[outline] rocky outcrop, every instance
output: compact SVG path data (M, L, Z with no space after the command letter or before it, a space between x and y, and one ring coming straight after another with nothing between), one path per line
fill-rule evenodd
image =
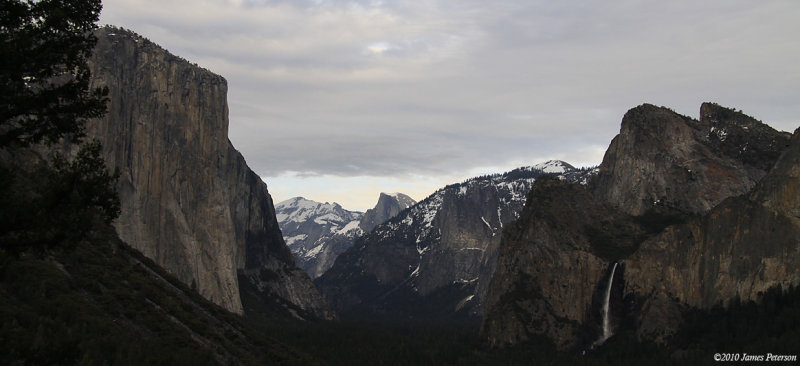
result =
M575 346L599 332L597 328L586 330L583 325L589 323L598 324L602 288L608 281L608 274L613 263L635 251L646 235L648 229L633 217L620 211L614 206L599 199L583 186L556 180L540 178L534 185L519 219L511 224L504 230L496 269L489 290L482 332L492 345L499 346L527 341L533 336L545 334L562 348Z
M405 209L412 206L416 203L413 199L406 195L401 193L380 193L378 201L375 207L366 211L358 226L366 233L395 216Z
M793 219L800 219L800 153L798 153L800 143L798 135L800 135L800 128L794 132L791 144L776 163L772 170L759 184L756 190L750 196L751 200L781 214Z
M790 133L777 131L762 122L733 109L724 107L714 103L702 103L700 110L699 129L701 141L715 151L719 152L724 156L735 159L746 165L768 172L784 150L789 145Z
M257 175L248 168L243 158L233 147L227 137L228 128L227 85L223 78L175 56L156 45L130 32L113 28L104 28L97 31L98 42L90 62L93 86L107 86L110 90L107 116L87 125L88 136L100 139L104 146L104 157L109 166L120 168L118 189L122 203L122 212L115 225L122 239L190 286L195 287L203 296L233 312L243 313L236 271L282 268L279 278L262 285L265 293L283 297L303 308L320 309L324 307L320 297L312 292L297 294L296 288L314 289L305 273L295 271L291 255L283 240L274 215L274 207L266 186Z
M636 215L640 215L657 206L686 213L697 214L705 213L728 197L740 195L750 191L765 174L788 142L789 134L779 132L748 116L710 103L705 103L701 108L701 120L696 120L678 114L666 108L645 104L628 111L623 118L620 132L612 141L606 153L593 186L598 196L619 206L623 211Z
M612 142L596 177L586 190L549 181L535 186L520 219L504 231L497 268L491 285L483 327L483 333L493 345L515 344L544 335L561 348L594 346L602 342L602 304L608 300L610 328L623 325L633 328L644 339L663 341L679 326L684 306L707 308L734 298L753 299L772 285L798 284L797 266L800 259L797 225L798 177L793 148L786 150L790 137L738 112L708 103L702 106L700 121L651 105L638 106L625 114L620 133Z
M724 305L733 298L757 301L769 288L779 285L783 288L800 283L800 214L800 131L797 131L791 146L781 157L767 176L747 195L727 199L705 216L686 224L671 227L661 234L645 242L637 252L623 263L626 269L625 293L639 299L642 310L636 317L639 338L665 341L680 323L675 321L674 316L682 306L708 308L720 304Z
M518 217L527 194L535 179L545 173L537 167L527 167L500 175L480 177L445 187L359 239L351 249L341 255L332 268L315 281L333 308L345 314L363 317L387 317L397 319L449 319L479 317L482 313L487 290L496 262L500 234L504 225ZM560 162L563 168L562 176L574 173L575 179L587 175L589 171L580 171Z

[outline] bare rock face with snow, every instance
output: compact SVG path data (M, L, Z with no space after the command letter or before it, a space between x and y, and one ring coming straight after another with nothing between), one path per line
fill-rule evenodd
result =
M644 339L664 342L682 323L681 309L689 307L707 308L736 298L757 300L760 292L776 285L800 284L796 269L800 264L800 215L798 187L798 131L790 148L789 134L778 131L738 112L706 102L701 109L701 120L681 116L667 109L644 104L625 114L620 134L612 142L595 178L586 189L553 181L535 186L520 219L504 231L483 325L483 335L494 345L518 344L543 335L560 347L594 347L620 326ZM602 331L607 319L611 332ZM610 311L601 311L606 303Z
M497 346L524 342L536 335L546 334L560 349L577 346L583 339L596 339L602 332L598 326L584 326L601 324L601 310L610 269L616 261L634 251L647 232L643 225L611 204L599 199L583 186L553 179L542 178L536 182L519 219L509 224L503 232L497 266L489 291L482 331L490 344Z
M276 215L285 239L299 266L313 278L319 277L332 266L338 256L353 245L354 240L378 225L393 217L403 210L416 203L413 199L402 193L381 193L377 205L365 213L346 210L336 203L321 203L297 197L276 204Z
M413 199L406 195L401 193L381 193L378 201L375 207L366 211L359 225L364 233L372 231L375 227L393 217L405 209L412 206L416 203Z
M775 286L786 288L800 284L800 223L800 128L794 135L792 143L769 172L749 194L726 199L703 217L669 228L659 235L643 243L640 249L622 264L626 269L625 294L637 300L637 307L644 309L634 318L640 338L663 341L674 332L678 323L662 314L676 314L683 306L709 308L737 297L743 301L758 301L760 294Z
M107 86L110 91L109 113L103 118L92 122L87 126L87 135L103 142L105 159L109 166L120 168L118 188L122 204L122 212L115 225L121 239L169 271L186 284L196 288L203 296L233 312L243 313L237 272L271 270L278 274L270 282L259 283L264 295L278 297L303 309L322 315L325 305L307 275L296 268L279 230L271 198L263 181L249 169L243 158L228 140L227 84L224 78L193 65L131 32L110 28L97 30L98 42L90 62L93 86Z
M726 198L746 193L764 176L789 141L790 134L777 131L748 116L711 103L704 103L699 120L680 115L666 108L645 104L628 111L623 118L620 132L612 141L605 155L595 183L595 193L629 213L639 215L656 206L685 213L700 214L707 212Z
M296 197L276 204L276 215L286 242L300 268L307 272L312 278L318 277L330 267L337 256L352 245L354 239L363 234L359 226L363 213L345 210L339 204L321 203L305 199L301 197Z
M343 254L329 271L315 281L332 307L345 315L395 319L460 318L479 317L482 313L483 305L496 261L497 248L504 225L516 219L524 204L525 198L535 179L543 174L544 167L562 176L570 176L579 181L592 172L578 170L562 162L552 162L546 165L518 169L501 175L479 177L443 188L357 240L355 245Z

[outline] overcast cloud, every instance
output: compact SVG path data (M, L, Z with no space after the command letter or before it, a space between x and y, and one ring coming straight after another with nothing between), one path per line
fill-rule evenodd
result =
M277 201L297 194L316 200L341 202L345 208L364 209L374 204L380 191L403 190L419 200L440 186L480 173L505 170L557 157L576 165L598 165L626 110L645 102L667 106L695 118L703 100L741 109L779 129L793 131L800 123L800 21L800 1L785 1L451 1L105 0L101 22L130 28L179 55L224 76L229 82L230 138L254 170L266 180Z

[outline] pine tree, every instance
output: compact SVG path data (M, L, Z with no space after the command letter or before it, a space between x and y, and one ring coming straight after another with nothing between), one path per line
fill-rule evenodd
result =
M99 0L0 0L0 148L12 145L27 146L41 142L52 144L68 133L75 140L84 136L84 126L87 119L99 117L105 113L107 89L90 89L89 84L90 75L87 60L96 42L93 33L102 7Z
M97 40L93 35L101 8L100 0L0 0L0 251L17 254L32 249L40 252L52 246L69 246L84 238L98 222L109 223L119 215L120 203L115 188L118 173L110 173L100 155L101 145L97 140L84 144L72 160L58 154L51 154L50 163L43 158L38 143L50 146L62 139L78 144L85 135L85 124L88 119L100 117L106 113L107 88L89 88L90 73L87 62Z

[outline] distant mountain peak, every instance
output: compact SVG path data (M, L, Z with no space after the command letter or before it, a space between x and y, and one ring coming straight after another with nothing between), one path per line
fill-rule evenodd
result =
M365 213L347 210L337 203L322 203L300 197L291 198L275 205L277 219L285 240L299 266L313 278L320 276L332 265L337 256L351 246L356 238L371 230L375 226L391 218L417 202L403 193L380 193L377 205Z
M288 222L300 223L310 220L308 218L326 221L339 222L349 221L353 219L353 215L356 214L360 217L361 212L344 210L337 202L331 203L328 202L322 203L300 197L296 197L282 201L275 205L277 220L282 225Z
M284 238L298 265L313 278L322 274L330 265L338 253L351 245L353 239L359 236L363 233L358 226L364 213L344 209L337 203L323 203L299 197L294 197L279 203L275 205L276 217Z
M446 186L366 233L348 250L339 257L333 267L315 281L332 306L343 313L358 317L438 319L480 316L496 261L497 250L504 227L518 217L535 179L548 175L547 171L564 170L554 174L557 178L569 182L584 183L594 170L574 168L563 162L552 162L515 169L505 173L480 176ZM380 200L390 200L385 193Z
M365 233L370 231L375 227L383 223L409 207L413 206L417 202L410 197L401 193L386 193L382 192L375 207L366 211L359 226Z
M564 173L575 169L575 167L563 161L559 160L550 160L543 163L537 164L532 167L535 169L540 170L546 173L556 173L554 174Z
M405 194L397 192L387 193L382 192L381 195L385 195L390 197L399 203L401 209L405 209L414 205L417 202L412 198Z

